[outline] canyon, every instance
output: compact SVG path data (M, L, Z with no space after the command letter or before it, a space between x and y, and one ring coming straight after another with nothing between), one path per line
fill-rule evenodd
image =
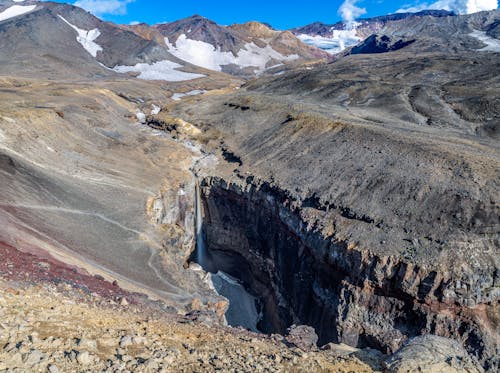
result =
M225 27L198 16L156 27L113 25L67 4L25 2L31 11L0 23L0 181L0 313L8 322L0 322L0 369L77 369L158 371L162 369L260 371L442 371L493 372L499 369L499 183L500 63L496 47L499 10L458 16L443 11L367 20L360 29L364 40L334 57L301 42L288 31L279 32L256 22ZM285 56L301 55L277 67L268 59L260 71L223 64L211 71L181 55L182 38L192 26L192 43L209 44L222 37L221 53L236 55L249 42ZM180 43L169 45L163 38L174 35ZM44 325L60 324L50 336ZM12 4L0 1L0 11ZM56 322L45 318L45 309Z
M245 179L230 183L218 178L207 178L202 187L205 210L203 229L206 236L206 257L202 261L206 270L213 272L223 271L240 280L249 293L258 298L263 314L257 325L261 332L284 334L291 324L313 325L318 334L319 344L342 343L360 348L374 348L388 354L396 352L407 339L424 334L435 334L460 340L472 352L488 366L494 366L496 340L495 323L495 305L483 300L477 306L457 305L455 299L451 300L443 294L463 293L462 286L436 271L393 256L380 256L368 251L361 251L348 242L339 242L332 237L326 237L310 227L297 210L290 209L288 203L290 196L265 184L247 183Z

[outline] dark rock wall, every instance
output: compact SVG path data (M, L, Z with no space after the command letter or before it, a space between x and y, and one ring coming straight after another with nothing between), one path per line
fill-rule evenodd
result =
M314 326L322 344L332 341L360 347L373 347L388 353L396 350L410 337L425 334L434 334L455 338L460 341L489 368L496 366L495 304L477 304L470 308L443 297L443 293L456 286L456 280L445 278L443 274L391 257L382 257L354 248L346 242L336 242L325 238L302 220L298 212L290 208L286 193L266 184L257 185L253 183L229 184L218 178L206 178L202 185L205 215L204 228L209 255L210 271L220 269L244 281L250 291L261 299L264 305L264 318L259 326L262 331L283 333L290 324L297 323Z

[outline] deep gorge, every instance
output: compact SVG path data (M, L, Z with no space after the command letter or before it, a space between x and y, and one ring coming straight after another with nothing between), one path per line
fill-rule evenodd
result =
M487 366L490 358L494 357L494 336L480 326L480 315L468 308L444 302L442 293L453 283L434 271L427 270L393 257L379 257L367 251L359 251L348 247L347 242L336 242L330 238L326 239L303 221L298 213L288 207L289 194L270 185L249 180L229 184L221 178L207 177L200 182L200 192L204 212L202 229L206 251L205 269L213 273L221 270L242 282L249 293L258 298L263 315L257 327L261 332L284 334L291 324L313 325L319 337L319 346L329 342L342 343L357 347L372 347L389 354L396 351L407 338L423 334L435 334L458 339ZM192 259L196 262L196 252Z

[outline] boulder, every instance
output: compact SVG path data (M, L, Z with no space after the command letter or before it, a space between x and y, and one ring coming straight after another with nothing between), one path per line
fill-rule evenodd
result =
M479 373L484 371L477 361L470 356L460 343L452 339L431 335L426 335L413 338L407 341L400 350L399 350L385 361L386 372L391 373L422 372L434 372L449 373L456 372Z
M313 327L304 325L293 325L287 330L287 334L285 340L289 343L305 351L317 350L318 337Z

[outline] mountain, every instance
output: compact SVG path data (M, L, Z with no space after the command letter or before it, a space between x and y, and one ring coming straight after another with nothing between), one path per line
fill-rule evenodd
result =
M454 16L454 13L442 10L425 10L414 13L400 13L368 18L362 18L355 21L357 25L373 25L375 24L382 25L388 22L400 20L408 18L425 16L442 17ZM343 22L338 22L334 24L327 24L320 22L313 22L315 23L295 28L289 30L297 35L304 34L315 36L331 37L334 30L345 30L347 25Z
M3 1L0 6L0 69L2 73L19 72L22 66L24 74L40 77L42 73L56 77L66 76L98 77L113 76L117 73L132 73L146 79L156 79L172 81L190 80L207 76L206 72L174 57L165 47L152 40L148 40L108 22L104 22L80 8L67 4L32 1L19 2Z
M200 16L197 15L174 22L154 26L165 39L165 43L171 53L181 59L205 68L241 76L251 77L277 67L288 66L310 61L325 60L329 58L328 54L316 48L304 44L288 31L277 31L259 22L251 22L241 25L221 26L212 21ZM141 33L141 26L132 27ZM153 37L157 40L157 34Z
M378 33L383 27L394 22L409 19L415 19L419 20L423 17L433 17L437 18L454 16L454 13L442 10L425 10L414 13L399 13L369 18L360 19L349 25L343 22L338 22L334 24L325 24L321 22L316 22L305 26L294 28L290 30L301 40L310 45L314 45L331 53L338 53L349 47L356 45L364 39L372 34Z

